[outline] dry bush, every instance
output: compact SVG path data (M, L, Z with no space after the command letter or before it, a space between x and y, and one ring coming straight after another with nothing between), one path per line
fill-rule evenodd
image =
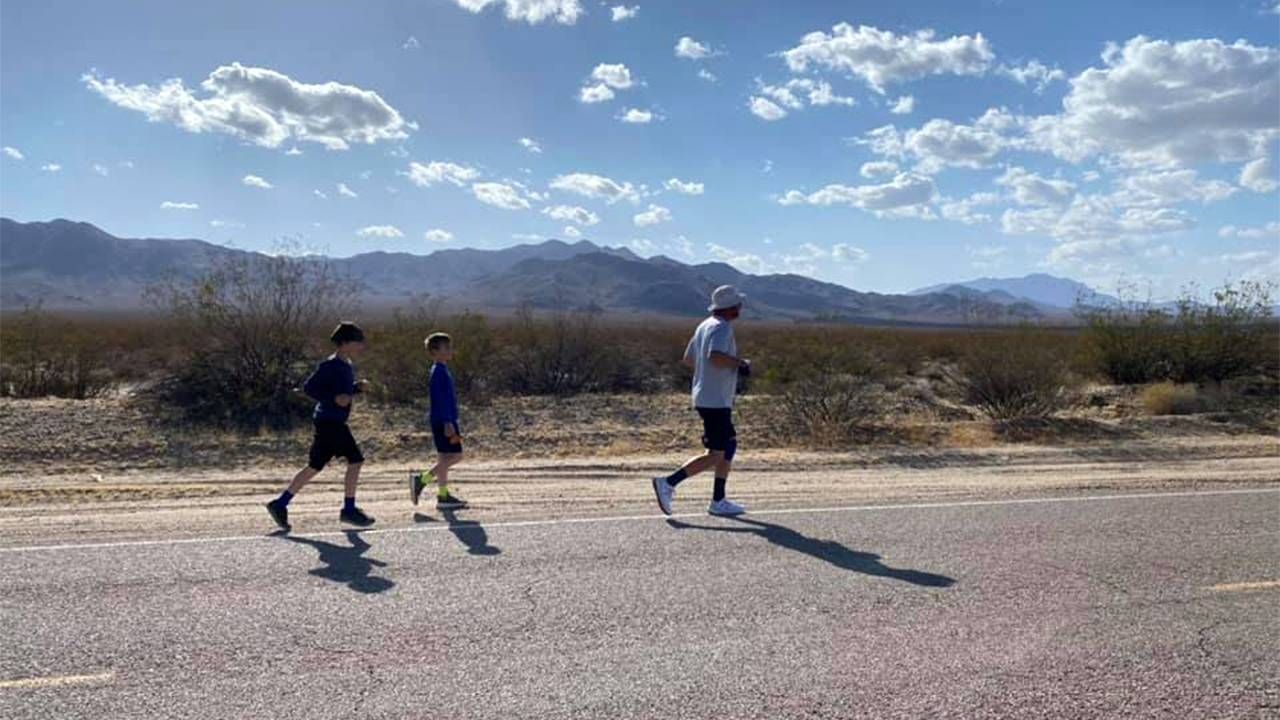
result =
M873 354L856 347L828 345L824 348L809 347L804 354L790 357L779 367L769 367L764 374L764 383L777 397L778 419L784 434L821 446L837 446L852 439L859 429L872 424L879 416L885 402L885 389L881 382L888 372L883 362Z
M1169 381L1149 385L1142 392L1140 396L1141 403L1146 412L1151 415L1183 415L1195 413L1201 409L1201 402L1197 388L1194 384L1177 384Z
M329 264L306 257L283 255L225 259L195 281L172 281L150 289L149 298L173 319L179 353L168 380L159 387L160 396L192 421L253 431L264 426L284 430L306 415L310 404L296 389L322 353L320 341L350 306L354 286L335 275Z
M54 317L35 306L5 320L0 338L0 395L21 398L56 397L82 399L102 395L112 386L112 379L107 360L107 348L94 333L70 321Z
M429 371L431 362L423 341L433 332L445 332L451 335L454 356L449 366L459 392L471 403L487 400L494 391L494 338L488 322L484 317L473 313L450 315L443 314L438 303L428 303L394 311L389 321L370 323L367 328L370 342L360 365L361 375L372 380L371 398L397 404L424 404L429 394Z
M980 343L972 343L959 358L953 378L963 392L966 400L994 420L1005 421L1046 418L1065 408L1068 403L1068 389L1070 385L1069 360L1060 354L1051 337L1045 331L1025 326L1014 332L988 336Z

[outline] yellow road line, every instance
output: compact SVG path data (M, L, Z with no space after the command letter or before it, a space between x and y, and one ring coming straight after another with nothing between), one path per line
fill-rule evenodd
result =
M82 675L72 675L0 680L0 690L9 689L22 689L60 687L65 686L107 682L114 678L115 673L111 671L101 673Z
M1280 580L1241 582L1221 584L1208 587L1207 589L1211 591L1224 592L1238 592L1269 589L1280 588Z

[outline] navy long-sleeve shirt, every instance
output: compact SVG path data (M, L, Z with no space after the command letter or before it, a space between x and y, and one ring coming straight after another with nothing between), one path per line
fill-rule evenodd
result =
M458 424L458 405L452 376L448 368L445 364L437 362L433 364L429 379L430 402L429 421L432 425L452 422L457 430Z
M354 366L349 362L334 355L321 362L303 385L303 389L307 396L316 401L313 418L318 421L347 422L350 412L350 406L342 407L336 404L335 399L339 394L354 395L356 391Z

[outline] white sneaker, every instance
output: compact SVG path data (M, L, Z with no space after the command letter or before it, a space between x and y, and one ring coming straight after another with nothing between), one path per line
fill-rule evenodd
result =
M713 515L728 516L734 516L746 513L746 508L726 498L718 501L712 501L709 506L708 513Z
M665 477L656 477L652 479L653 488L660 510L666 515L671 515L671 504L674 494L675 488L668 483Z

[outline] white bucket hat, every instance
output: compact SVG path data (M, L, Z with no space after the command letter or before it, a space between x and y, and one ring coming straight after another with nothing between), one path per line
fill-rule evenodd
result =
M714 290L711 297L713 303L708 307L708 311L714 312L720 310L724 310L742 305L745 301L747 296L739 291L733 285L723 285Z

